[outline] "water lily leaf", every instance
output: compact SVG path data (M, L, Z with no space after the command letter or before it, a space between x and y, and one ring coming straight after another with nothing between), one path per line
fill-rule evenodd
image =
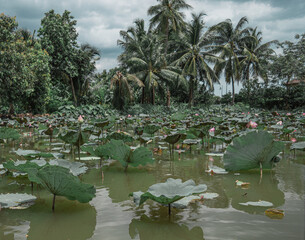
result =
M224 154L224 165L226 170L233 171L247 169L259 168L261 163L263 168L271 168L277 160L276 156L280 153L284 146L283 142L277 142L273 140L273 136L267 132L263 131L253 131L246 134L236 138L234 138L233 142L229 145Z
M28 161L19 161L21 160L14 161L10 160L4 163L3 162L3 166L7 169L11 171L12 170L21 172L26 173L28 173L28 169L36 168L37 169L41 167L36 162ZM46 163L43 159L42 161L44 161L39 164L46 164Z
M0 129L0 139L9 139L16 140L20 138L20 134L14 129L10 128L6 128L2 127Z
M238 203L241 205L248 206L252 206L267 207L271 207L274 205L270 202L266 201L260 201L254 202L248 201L250 202L242 203Z
M107 147L104 146L106 145L99 145L98 147L94 149L93 146L83 146L81 147L82 151L88 152L90 155L95 156L101 158L105 157L109 155L109 151Z
M1 208L10 208L20 206L26 204L26 205L31 204L32 204L35 202L36 198L35 196L27 194L23 194L15 193L14 194L10 193L8 194L0 194L0 204Z
M95 195L96 190L93 185L82 183L79 178L70 173L69 169L59 166L49 166L51 165L40 168L41 169L37 170L36 175L39 180L43 186L53 194L57 196L63 196L71 200L76 200L82 203L86 203L90 201Z
M146 200L150 199L160 203L168 205L187 196L201 193L207 190L207 186L205 184L201 184L196 186L195 182L193 180L189 180L183 183L181 179L174 179L170 178L164 183L158 183L151 186L149 188L147 192L140 195L140 201L137 199L134 201L139 203L139 205L143 204ZM132 196L135 197L139 196L139 194L137 194Z

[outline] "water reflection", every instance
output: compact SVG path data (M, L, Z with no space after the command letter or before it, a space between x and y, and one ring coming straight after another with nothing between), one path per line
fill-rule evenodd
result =
M147 191L148 187L155 183L155 178L152 173L151 173L146 169L128 168L127 172L125 173L122 167L111 166L109 167L103 167L103 173L104 177L102 181L101 169L91 169L89 173L84 176L83 180L88 183L94 184L97 186L102 186L107 188L109 192L109 196L115 204L129 199L129 194L136 191Z
M273 203L273 209L284 205L285 201L283 192L279 190L278 185L279 182L274 175L272 171L267 172L267 171L263 173L263 178L260 184L260 179L259 172L253 172L243 172L238 176L231 174L224 176L223 180L223 184L226 194L231 202L232 207L239 210L252 214L263 213L266 209L265 207L261 207L243 206L238 203L244 203L250 201L254 202L259 201L267 201ZM238 187L235 183L236 179L237 180L245 182L249 182L251 184L246 188Z
M20 239L37 240L41 239L48 240L65 240L69 239L78 240L85 240L92 237L96 223L96 210L89 204L83 204L68 200L58 197L56 204L56 212L52 213L50 208L51 204L51 199L46 201L41 199L37 200L35 205L28 209L24 210L9 210L7 209L0 212L0 220L1 224L0 231L0 239L3 240Z
M197 226L192 228L190 228L184 224L180 224L172 222L167 219L163 219L153 220L146 216L147 215L142 215L140 219L133 219L129 226L129 234L132 239L134 239L137 237L142 240L154 240L154 239L158 240L163 239L170 240L172 239L177 240L181 239L182 240L204 240L203 232L202 228Z

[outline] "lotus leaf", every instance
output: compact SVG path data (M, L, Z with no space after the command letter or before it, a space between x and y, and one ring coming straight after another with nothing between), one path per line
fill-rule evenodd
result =
M20 134L14 129L10 128L0 128L0 139L9 139L16 140L20 138Z
M60 133L59 138L61 139L66 143L75 145L76 146L80 146L87 142L89 138L89 135L84 132L80 131L77 131L71 130L64 135L61 135Z
M260 201L254 202L248 201L250 202L243 203L239 203L240 205L249 206L254 206L267 207L271 207L274 205L270 202L266 201Z
M96 190L93 185L82 183L79 178L70 173L69 169L59 166L51 166L49 165L32 172L34 173L39 180L42 185L54 195L52 209L54 212L55 196L63 196L71 200L76 200L82 203L86 203L90 201L95 195Z
M14 194L10 193L8 194L0 194L0 204L1 208L10 208L19 206L25 204L27 205L34 202L36 199L36 197L32 195L27 194L23 194L15 193Z
M277 160L276 156L280 153L284 146L283 142L277 142L273 140L273 136L267 132L263 131L253 131L246 134L236 138L234 138L232 143L228 146L224 155L224 163L225 169L231 171L252 169L261 167L264 168L271 168Z
M305 150L305 141L303 142L297 142L292 144L290 148L290 150L296 149L301 150Z
M153 124L147 124L146 126L145 124L144 131L146 133L152 135L156 132L161 128L159 125Z
M182 179L174 179L170 178L164 183L158 183L151 186L146 193L140 194L137 191L135 196L134 194L135 202L139 202L139 205L143 204L146 200L150 199L163 204L170 204L187 196L201 193L207 190L207 186L205 184L201 184L196 186L195 182L193 180L189 180L182 183ZM140 202L137 199L137 197L140 195Z
M110 142L105 145L105 150L106 148L108 152L107 155L113 159L119 161L125 169L126 170L129 164L132 166L136 167L140 165L145 165L149 163L153 163L155 161L152 157L152 152L146 148L144 147L139 147L132 151L130 147L120 140L111 140L111 142Z
M114 139L115 140L121 140L125 142L133 142L134 140L134 138L129 134L125 132L114 132L110 134L107 137L108 140Z
M88 169L85 165L84 163L76 162L71 162L64 160L57 159L55 160L51 160L50 159L49 164L55 166L60 166L69 169L71 174L72 173L75 176L77 176L86 172Z

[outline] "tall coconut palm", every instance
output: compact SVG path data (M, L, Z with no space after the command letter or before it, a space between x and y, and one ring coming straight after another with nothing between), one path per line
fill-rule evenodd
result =
M148 103L155 104L155 95L156 89L165 92L164 87L172 83L184 83L185 85L185 80L178 68L171 66L167 66L165 58L162 52L163 47L158 35L151 33L149 33L143 40L139 45L136 54L136 56L132 56L128 61L130 69L130 73L134 74L144 83L145 87L142 92L142 103Z
M218 79L212 68L207 63L216 62L217 57L207 51L203 51L205 46L210 45L210 37L207 32L203 33L204 27L204 23L202 19L204 15L202 12L198 14L192 14L192 19L191 23L187 25L185 33L181 33L177 41L179 46L178 49L181 49L177 53L180 57L175 61L172 64L183 68L183 74L189 77L189 106L193 106L194 92L194 88L199 79L201 81L204 83L205 81L212 90L215 82L218 82Z
M180 10L189 9L193 8L183 0L157 0L159 4L152 6L148 9L148 15L153 16L150 20L150 28L156 27L157 30L165 36L165 49L164 47L165 54L167 54L169 35L171 29L175 32L183 28L185 24L184 15Z
M243 56L241 61L242 71L242 76L244 81L244 85L247 86L248 96L248 101L250 101L250 75L251 75L257 78L258 77L262 78L266 83L268 80L267 72L265 66L263 65L267 65L268 59L275 53L273 49L269 48L274 44L276 44L279 42L276 40L270 41L262 44L262 32L258 31L257 32L257 28L253 28L255 29L251 29L251 35L256 41L250 41L245 44L243 51Z
M240 81L241 77L241 67L240 62L242 54L242 48L246 42L253 41L253 37L249 33L249 28L243 28L248 21L246 17L242 17L234 28L232 22L229 18L225 21L221 22L216 25L211 27L210 31L213 36L214 40L213 53L219 53L219 57L223 59L223 60L216 63L214 69L217 76L219 77L224 70L224 72L226 82L232 84L232 105L235 101L235 92L234 85L235 81Z
M113 77L112 76L110 88L113 89L114 87L113 102L113 106L118 109L122 110L124 107L125 103L129 102L133 100L133 94L132 89L129 83L129 82L133 82L138 86L143 88L144 86L143 82L136 77L135 75L129 74L128 73L125 77L120 71L117 71Z

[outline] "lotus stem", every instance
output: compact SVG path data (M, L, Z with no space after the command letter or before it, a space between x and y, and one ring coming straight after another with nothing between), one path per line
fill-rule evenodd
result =
M168 204L168 211L169 217L171 214L171 206L172 205Z
M260 161L260 183L261 183L263 171L262 167L262 163Z
M55 201L56 195L54 193L53 197L52 210L53 213L55 210Z

